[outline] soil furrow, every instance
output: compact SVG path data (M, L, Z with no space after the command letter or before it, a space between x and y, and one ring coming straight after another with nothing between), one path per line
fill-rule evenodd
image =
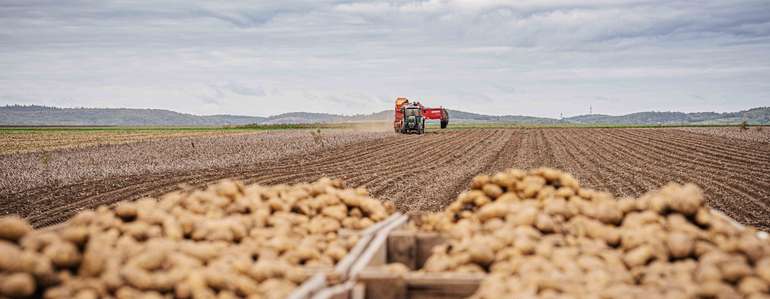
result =
M751 224L766 229L770 228L770 222L766 219L770 212L766 202L758 199L756 195L738 185L726 184L719 176L715 177L706 170L701 172L693 171L692 166L673 163L669 159L679 159L676 155L661 150L632 139L626 139L626 142L641 148L634 155L643 163L649 165L655 165L655 169L660 172L673 174L677 182L693 182L701 186L706 192L707 198L711 206L724 212L730 216L743 223ZM663 166L659 166L656 161L660 161Z
M749 140L733 139L666 129L571 129L538 128L534 129L478 129L437 131L422 135L383 135L378 138L363 138L327 147L320 147L313 151L294 151L290 154L252 160L230 160L227 165L210 164L203 168L118 175L99 179L95 177L42 187L36 186L19 192L0 194L3 213L16 213L28 219L36 226L49 225L63 221L79 210L147 196L156 196L179 188L180 183L196 188L221 179L231 178L267 184L311 181L324 176L340 178L352 186L366 186L374 197L393 201L403 211L440 210L466 188L469 180L478 173L490 173L508 168L557 167L573 173L584 186L608 191L618 196L636 196L671 181L697 183L703 188L711 206L722 211L743 223L770 230L770 175L764 169L770 169L770 145ZM154 142L154 138L145 142L108 146L104 150L125 149L140 151ZM235 151L260 150L253 143L233 144ZM195 159L194 153L180 156L185 159ZM297 139L287 138L280 142L290 143ZM205 151L215 144L195 149ZM67 149L71 152L86 151L86 149Z
M766 172L756 173L750 173L742 172L740 167L727 167L723 165L723 160L706 155L699 156L695 156L685 149L674 149L663 146L658 143L648 142L641 138L634 138L634 135L629 135L623 136L622 131L613 131L619 139L632 140L637 143L656 149L656 153L664 154L672 159L669 162L675 161L680 166L693 170L702 170L712 175L716 175L723 181L733 182L737 186L743 186L752 187L763 196L770 197L770 186L769 179ZM745 177L753 178L750 182L746 182ZM699 173L695 171L691 173ZM672 152L677 154L671 154Z
M645 188L632 178L628 178L623 172L612 166L616 165L599 150L595 146L591 146L585 138L575 138L578 131L584 129L577 129L568 131L554 131L553 134L556 135L556 139L565 142L567 150L571 149L576 151L576 161L585 161L583 168L592 173L598 174L602 176L598 181L603 185L594 187L603 190L614 191L617 196L629 196L640 193ZM595 133L594 139L601 139L596 136L601 136L601 132L589 128L584 130L591 130Z
M740 171L744 166L749 168L745 170L757 173L752 168L763 166L770 167L770 146L765 150L757 150L753 147L741 146L743 147L731 146L734 149L726 151L723 147L716 147L702 141L699 135L679 131L675 134L670 132L664 131L662 136L657 136L654 134L644 134L627 129L622 131L637 138L643 137L660 146L668 146L686 153L701 153L712 158L716 158L723 163L728 164L732 167L737 167ZM726 144L720 144L720 146L729 146Z

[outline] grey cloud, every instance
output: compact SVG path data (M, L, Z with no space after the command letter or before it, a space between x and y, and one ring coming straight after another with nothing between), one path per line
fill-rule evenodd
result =
M470 101L481 103L479 112L555 115L548 107L563 101L562 107L578 111L601 98L613 99L601 109L622 113L668 105L711 110L731 105L731 110L760 105L770 96L770 63L763 60L770 47L770 2L751 0L728 1L644 0L635 1L517 0L336 1L332 0L283 1L215 1L164 0L145 3L116 1L5 1L0 6L0 104L13 104L15 99L44 104L61 104L64 98L73 106L101 103L106 106L153 106L195 113L248 113L260 115L310 109L328 113L351 108L360 113L389 109L394 96L414 96L430 103L462 109ZM201 100L205 106L195 107L186 104L192 97ZM253 101L276 104L254 108ZM722 103L725 96L736 99L729 105ZM694 93L705 95L701 100L687 95Z
M229 82L220 88L226 89L231 92L239 95L261 97L266 95L264 89L260 86L255 84L247 85L239 83L233 82Z

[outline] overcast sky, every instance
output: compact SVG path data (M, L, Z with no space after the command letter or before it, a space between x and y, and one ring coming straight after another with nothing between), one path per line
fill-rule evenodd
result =
M770 1L683 1L661 0L639 1L502 0L356 1L309 0L215 1L76 1L0 0L0 104L38 104L59 106L161 108L196 114L239 114L264 116L292 111L340 113L369 113L391 108L397 95L417 99L426 104L489 114L516 114L555 117L589 113L620 114L642 111L735 111L757 106L770 106Z

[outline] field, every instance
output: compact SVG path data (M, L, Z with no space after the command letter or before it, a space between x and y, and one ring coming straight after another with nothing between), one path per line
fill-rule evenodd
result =
M152 127L0 127L0 133L3 141L0 145L0 154L6 154L54 150L72 148L83 148L100 145L122 144L165 139L172 137L190 137L232 135L254 133L255 131L311 128L321 127L325 128L344 127L332 125L254 125L227 128L215 127L160 127L156 128Z
M466 187L470 178L479 173L489 173L511 167L526 168L544 166L556 167L572 173L586 186L609 191L619 196L636 196L671 181L697 183L706 191L709 204L741 222L770 230L770 144L763 137L767 130L744 132L736 128L708 128L704 130L680 128L469 128L460 130L433 130L425 135L395 135L391 132L335 129L274 131L194 132L177 133L156 138L86 146L51 148L43 142L38 148L27 145L22 152L0 154L0 214L17 213L39 226L61 222L80 209L167 192L183 184L195 186L226 178L265 183L289 183L313 180L325 176L341 178L351 185L366 185L377 198L392 200L402 210L439 210ZM2 144L9 147L23 137L3 133Z

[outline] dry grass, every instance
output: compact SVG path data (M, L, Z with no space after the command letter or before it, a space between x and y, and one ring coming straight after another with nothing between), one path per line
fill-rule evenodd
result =
M121 144L148 141L176 137L187 137L247 134L254 133L235 130L206 130L156 129L106 129L102 130L92 129L3 129L0 132L0 155L8 154L56 150L70 148L82 148L100 145Z
M677 128L677 130L682 130L694 133L704 134L714 136L724 137L757 142L770 143L770 130L759 126L757 127L749 127L746 129L739 127L689 127Z
M8 145L30 149L34 145L35 150L22 153L0 155L0 193L12 193L39 187L51 187L65 185L86 180L96 180L110 177L171 172L179 172L257 164L261 162L278 160L282 157L298 154L311 154L319 150L360 141L384 137L389 133L377 132L362 132L346 130L329 130L315 131L303 130L292 131L244 132L213 135L209 132L192 132L167 135L120 135L95 133L91 135L74 133L59 141L47 134L33 137L34 141L18 141L24 145Z

